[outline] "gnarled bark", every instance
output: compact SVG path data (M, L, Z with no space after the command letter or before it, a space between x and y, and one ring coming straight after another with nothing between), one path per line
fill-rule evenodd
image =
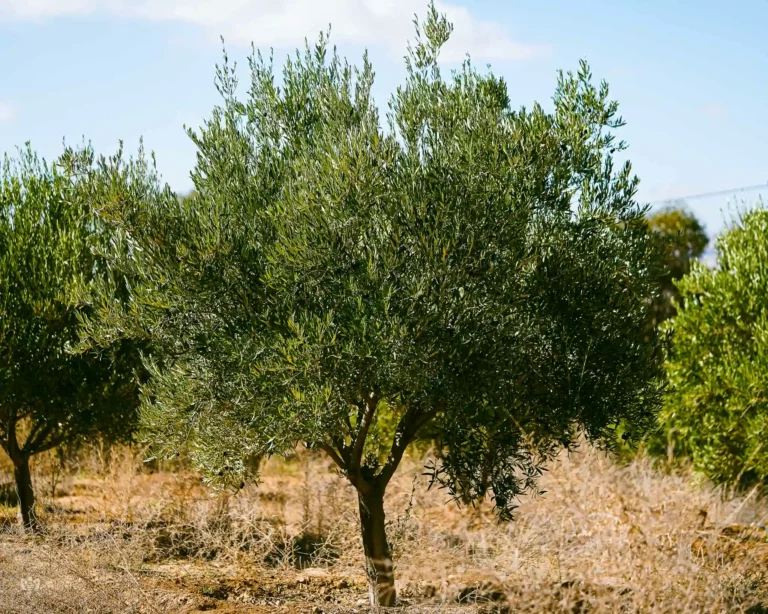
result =
M13 456L12 460L14 465L14 475L18 499L22 520L22 524L25 531L36 533L40 531L40 526L35 509L35 499L30 470L28 455L18 453Z
M396 592L394 583L393 562L389 545L386 538L385 517L383 502L383 489L373 488L366 492L358 491L360 517L363 543L366 560L366 569L369 580L369 592L371 605L376 606L390 607L395 605L396 599Z
M401 417L395 432L391 448L385 463L377 474L375 467L362 467L362 459L367 435L379 402L377 395L371 393L361 407L358 419L360 426L352 437L352 444L348 445L342 439L314 444L326 452L342 471L352 485L357 489L362 537L369 583L370 602L372 606L390 607L396 605L396 594L392 554L387 540L384 507L384 494L387 486L400 463L407 447L415 438L419 430L437 414L439 408L427 409L409 407Z

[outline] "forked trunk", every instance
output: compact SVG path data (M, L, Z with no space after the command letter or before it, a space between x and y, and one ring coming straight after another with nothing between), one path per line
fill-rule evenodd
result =
M25 455L18 455L13 459L15 480L18 500L22 519L22 524L25 531L35 533L39 531L40 527L35 510L35 500L29 464L29 457Z
M395 605L396 599L392 557L386 536L383 494L379 489L374 488L372 492L358 493L363 545L366 558L366 569L368 574L370 603L374 606L390 607Z

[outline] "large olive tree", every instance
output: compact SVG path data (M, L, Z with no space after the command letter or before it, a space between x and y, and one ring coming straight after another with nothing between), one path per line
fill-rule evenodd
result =
M6 156L0 169L0 358L0 446L12 460L23 526L30 531L38 528L29 460L33 455L95 433L116 437L129 436L137 421L138 391L133 368L141 365L130 341L114 345L108 354L71 356L67 346L78 340L78 321L84 312L73 305L75 287L86 287L108 271L92 250L109 242L109 228L98 221L77 194L80 188L78 177L71 172L73 151L51 166L40 160L28 146L14 159ZM78 168L87 168L93 155L86 150L79 152Z
M86 323L82 348L107 345L122 336L151 341L150 381L143 391L143 420L160 454L190 445L195 462L213 479L240 483L247 455L287 453L300 442L326 452L357 491L363 543L374 603L395 603L393 564L385 530L384 493L409 444L426 433L441 443L430 475L461 501L477 501L490 494L501 517L509 518L520 494L534 488L542 464L583 432L591 441L612 441L612 429L622 420L631 434L651 426L659 399L662 356L655 336L648 340L645 327L656 282L654 243L634 198L636 183L627 164L615 170L611 154L624 147L611 133L622 123L604 85L593 87L587 67L559 77L551 114L539 106L512 111L505 83L491 74L478 74L468 61L446 80L438 67L438 55L452 28L432 7L406 59L407 78L391 99L384 125L370 95L374 75L367 58L359 71L328 52L326 39L286 62L280 85L260 55L250 58L251 80L248 98L239 101L235 73L226 60L216 75L223 102L200 130L189 133L198 149L194 198L180 200L158 186L156 177L120 160L105 160L91 178L91 199L120 234L109 265L132 281L130 306L96 300L97 314Z

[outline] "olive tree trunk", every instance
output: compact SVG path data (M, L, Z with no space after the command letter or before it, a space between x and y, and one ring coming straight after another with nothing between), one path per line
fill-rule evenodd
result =
M22 524L25 531L30 532L38 532L40 527L35 510L35 499L29 463L29 456L25 454L16 454L12 460L13 461L17 495L22 519Z
M383 502L383 488L373 488L371 491L358 493L362 538L366 560L366 568L368 576L370 602L372 606L390 607L395 605L396 597L391 551L387 541L385 525L385 516Z

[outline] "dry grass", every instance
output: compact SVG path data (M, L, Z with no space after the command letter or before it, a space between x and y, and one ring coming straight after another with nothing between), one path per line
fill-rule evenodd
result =
M227 612L368 612L354 493L323 458L304 453L289 461L270 460L264 467L261 486L248 486L236 496L215 496L202 486L198 476L188 471L150 473L128 449L109 457L91 454L75 473L56 477L51 458L38 464L37 488L43 494L48 534L40 538L23 538L13 524L15 509L0 506L0 612L186 612L206 609ZM460 510L439 492L426 490L420 460L407 460L389 490L390 533L397 555L397 578L404 611L415 612L768 612L768 540L760 525L768 516L768 505L754 493L734 497L693 482L691 475L666 475L653 470L643 458L623 466L586 447L581 452L559 458L541 483L547 495L523 501L516 522L501 526L488 507Z

